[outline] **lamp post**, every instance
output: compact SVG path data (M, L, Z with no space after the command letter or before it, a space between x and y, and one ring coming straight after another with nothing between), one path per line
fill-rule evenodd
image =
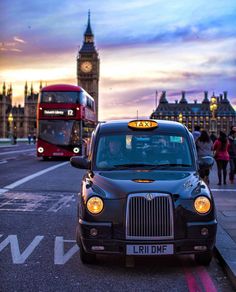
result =
M183 116L181 112L178 116L178 120L181 124L183 121Z
M211 117L210 124L210 128L211 132L216 132L217 130L216 116L217 104L217 100L215 96L214 97L214 93L213 96L211 98L210 105Z
M13 124L13 116L11 112L8 117L9 127L9 136L11 140L12 145L13 143L13 126L12 128Z

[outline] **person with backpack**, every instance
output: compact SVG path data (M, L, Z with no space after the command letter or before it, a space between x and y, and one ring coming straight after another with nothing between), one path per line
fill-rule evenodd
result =
M202 157L209 156L213 157L213 143L207 131L206 130L202 130L200 135L195 142L196 144L196 145L198 156L199 161ZM209 184L209 176L210 170L208 169L200 169L199 174L202 179L208 184Z

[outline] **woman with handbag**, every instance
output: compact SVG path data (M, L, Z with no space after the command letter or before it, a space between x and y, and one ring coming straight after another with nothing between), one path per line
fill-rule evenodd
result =
M219 136L215 142L214 143L213 147L213 151L215 151L215 157L214 155L217 164L218 176L218 185L221 185L222 183L222 171L223 173L223 183L226 184L227 170L227 166L229 159L229 143L227 137L227 136L224 132L220 131Z

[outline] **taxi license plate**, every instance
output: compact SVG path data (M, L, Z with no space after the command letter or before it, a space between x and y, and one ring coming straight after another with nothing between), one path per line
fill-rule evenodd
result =
M126 248L126 254L129 255L170 255L174 253L173 248L173 244L154 244L152 245L127 245Z

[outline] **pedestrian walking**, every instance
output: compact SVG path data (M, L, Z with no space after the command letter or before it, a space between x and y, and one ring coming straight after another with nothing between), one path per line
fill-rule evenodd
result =
M210 138L214 144L215 140L216 142L217 137L218 136L216 136L214 131L212 131L210 135Z
M234 179L236 171L236 128L234 132L233 127L228 137L229 143L229 162L230 166L229 179L231 184L235 183L234 182Z
M33 144L36 144L36 134L34 132L33 137Z
M13 143L16 144L17 144L17 137L15 133L13 136Z
M213 157L213 143L207 131L206 130L202 130L200 135L197 139L195 143L196 143L196 145L198 156L199 161L202 157L209 156ZM200 169L199 172L200 177L208 184L209 184L209 177L210 169Z
M31 144L31 141L32 137L30 133L28 135L28 144Z
M227 166L229 159L229 143L227 137L227 136L224 132L220 131L219 136L215 142L213 146L213 150L215 153L215 155L214 156L217 164L218 178L218 185L221 185L222 183L222 171L223 173L223 183L226 184L227 170Z
M192 134L194 138L195 142L200 135L202 133L200 131L201 127L199 125L195 125L194 128L194 130Z

